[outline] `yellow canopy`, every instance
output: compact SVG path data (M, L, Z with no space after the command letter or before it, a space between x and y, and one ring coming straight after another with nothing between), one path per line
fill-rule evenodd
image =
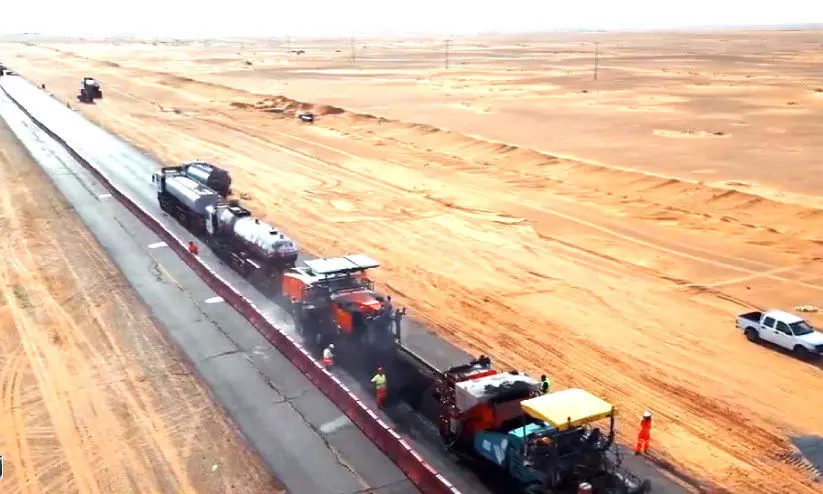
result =
M546 422L561 431L608 417L613 413L613 405L582 389L569 389L543 395L538 397L522 401L520 406L530 416Z

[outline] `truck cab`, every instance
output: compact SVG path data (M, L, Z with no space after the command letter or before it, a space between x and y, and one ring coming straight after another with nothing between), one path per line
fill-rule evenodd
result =
M365 343L370 347L387 345L393 341L390 325L390 320L384 310L384 298L374 291L373 283L368 279L366 271L378 267L380 263L364 255L349 255L344 257L317 259L304 261L305 266L295 267L284 272L282 279L282 294L291 304L301 328L306 332L313 332L316 340L342 345L349 339Z
M823 354L823 335L819 332L809 323L798 316L781 310L771 310L764 312L751 312L737 316L736 326L743 331L747 338L753 342L766 341L783 348L792 351L799 356L804 357Z

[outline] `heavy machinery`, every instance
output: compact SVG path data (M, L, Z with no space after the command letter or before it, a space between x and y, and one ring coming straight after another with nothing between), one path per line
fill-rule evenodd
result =
M394 341L390 325L390 319L383 309L384 298L374 291L373 283L366 276L366 270L379 267L379 263L365 255L351 255L343 257L307 260L304 266L293 268L285 272L282 279L282 293L291 304L301 331L312 336L311 341L320 347L339 340L339 345L370 348L376 351L383 349L391 350Z
M515 371L503 374L492 368L490 359L484 356L472 362L441 371L403 344L399 331L392 324L385 298L376 291L366 272L379 266L378 262L364 255L350 255L343 257L311 260L282 274L282 293L292 306L297 328L306 343L316 351L333 342L336 363L355 376L368 377L379 367L383 367L388 377L388 405L402 401L412 406L424 417L436 425L445 446L459 456L473 459L478 469L485 472L492 466L502 476L512 492L541 493L575 492L578 482L589 482L598 494L631 494L648 492L649 485L620 470L620 459L613 445L614 409L610 404L579 389L540 396L540 382ZM609 432L605 435L591 424L609 418Z
M90 103L94 101L94 99L102 99L103 96L99 81L90 77L84 77L81 83L80 93L78 99L83 102Z
M222 196L226 197L231 194L231 178L229 172L210 163L203 161L191 161L182 164L180 168L186 176L215 191Z
M437 418L438 428L445 445L459 454L484 460L484 464L492 464L511 480L517 490L529 494L576 492L581 482L588 482L595 493L638 494L649 492L651 488L649 481L643 482L620 468L620 457L613 445L615 411L611 404L581 389L572 389L541 395L539 381L518 373L501 373L477 363L452 368L442 373L434 390L440 404ZM604 419L609 419L608 432L605 436L595 424Z
M249 210L239 205L237 201L223 201L216 192L186 176L179 167L166 167L151 178L158 187L158 200L162 210L173 216L188 229L197 235L203 236L210 247L237 270L247 276L260 273L268 277L279 276L285 270L294 266L298 256L297 246L293 240L270 225L254 217Z

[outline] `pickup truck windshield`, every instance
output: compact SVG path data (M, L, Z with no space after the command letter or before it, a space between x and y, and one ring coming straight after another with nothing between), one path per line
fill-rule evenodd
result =
M814 332L814 328L805 321L799 321L789 325L791 328L794 335L799 336L805 335Z

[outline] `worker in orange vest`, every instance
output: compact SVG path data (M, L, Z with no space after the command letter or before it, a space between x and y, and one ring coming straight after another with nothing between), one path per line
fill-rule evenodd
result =
M387 394L385 370L381 367L379 367L377 373L372 379L371 382L375 384L376 396L376 402L378 407L382 407L385 403L386 398Z
M648 450L650 439L650 433L652 422L652 416L651 412L647 411L644 414L640 424L640 431L639 433L635 451L635 455L638 455L642 453L646 453Z
M324 368L329 369L334 363L334 359L333 355L334 345L330 344L323 350L323 357L322 361Z
M199 249L195 242L191 241L188 244L188 251L193 255L198 255L199 253Z

